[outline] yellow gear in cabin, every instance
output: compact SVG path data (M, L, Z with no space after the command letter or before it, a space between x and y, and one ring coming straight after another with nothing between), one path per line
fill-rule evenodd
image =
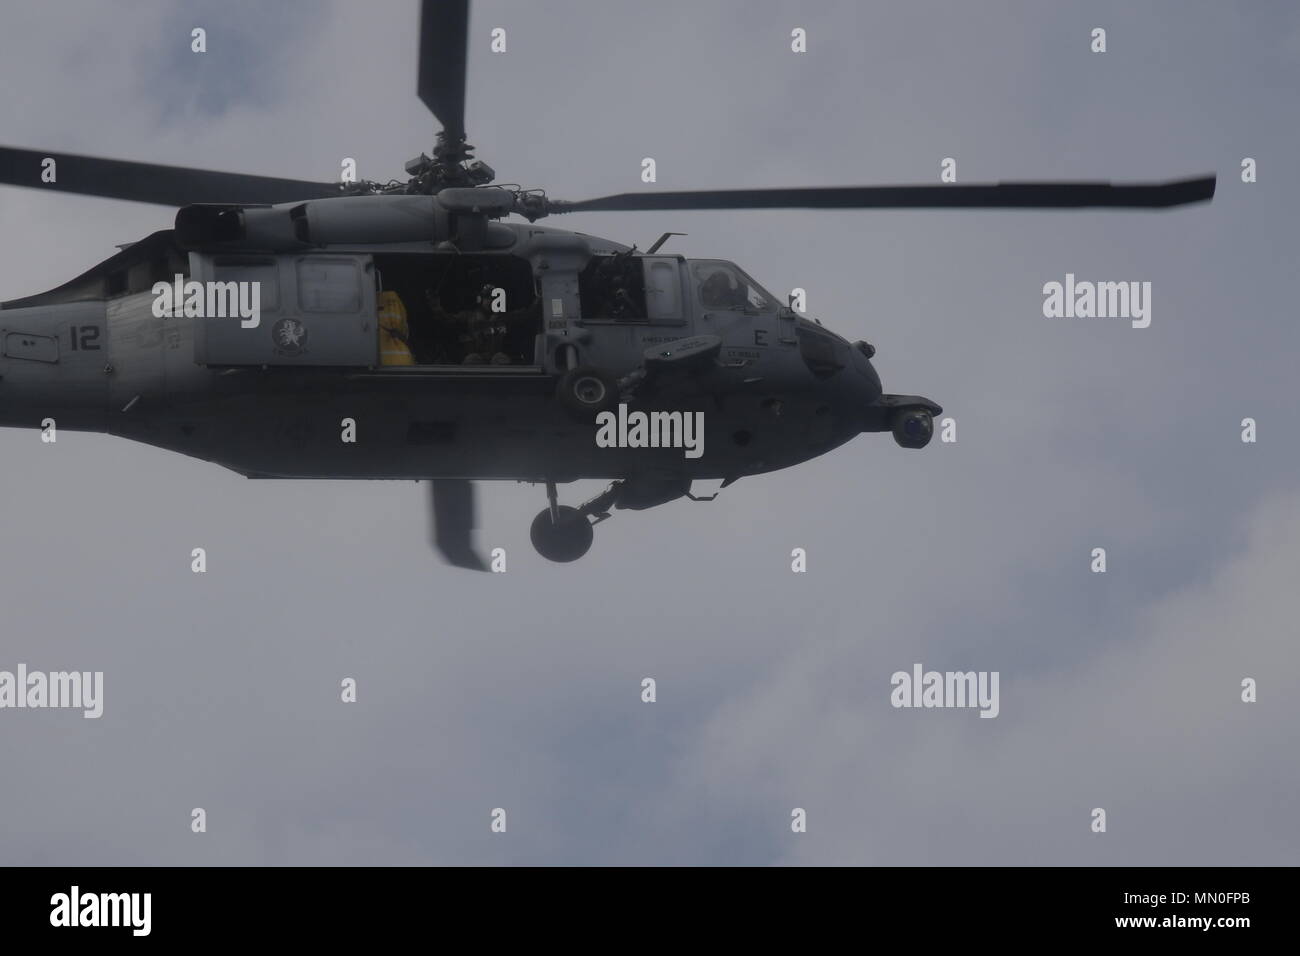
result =
M400 297L394 291L385 291L380 294L378 314L380 360L382 365L415 365L415 359L408 345L409 331L406 311Z

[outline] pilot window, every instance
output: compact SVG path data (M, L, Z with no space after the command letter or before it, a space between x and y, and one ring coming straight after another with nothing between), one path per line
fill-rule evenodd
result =
M690 264L691 274L699 305L705 310L733 310L751 313L767 313L777 311L777 301L752 279L733 264L722 260L692 260Z
M537 339L542 330L541 304L529 263L506 254L375 254L378 288L381 362L386 365L534 365Z

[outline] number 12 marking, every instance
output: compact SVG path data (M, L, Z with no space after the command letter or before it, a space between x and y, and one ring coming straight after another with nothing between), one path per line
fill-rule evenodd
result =
M97 326L70 327L71 350L98 350L102 347L98 343L101 328Z

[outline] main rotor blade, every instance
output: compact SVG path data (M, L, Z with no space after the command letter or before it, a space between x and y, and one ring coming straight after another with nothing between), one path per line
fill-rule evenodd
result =
M550 201L549 212L788 208L1072 208L1096 207L1161 208L1208 200L1214 195L1216 176L1210 176L1162 183L1054 182L1011 182L991 184L931 184L919 185L708 190L667 192L625 193L576 202Z
M447 138L453 142L465 139L464 117L465 107L468 21L469 17L468 0L423 0L420 29L418 95L441 123Z
M436 547L450 564L471 570L486 571L488 567L473 548L472 533L475 526L475 494L472 482L462 479L435 479L430 481L433 540Z
M337 196L340 191L340 185L167 166L46 151L0 147L0 184L166 205L176 207L197 203L264 204ZM46 158L54 160L54 165L47 170ZM44 182L45 176L52 176L52 181Z

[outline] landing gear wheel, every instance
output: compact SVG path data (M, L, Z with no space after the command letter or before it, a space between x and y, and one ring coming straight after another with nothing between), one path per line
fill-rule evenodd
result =
M619 392L617 380L609 373L592 366L580 366L566 372L557 386L557 397L568 413L580 422L592 423L597 413L614 409L619 401Z
M557 506L557 518L553 522L550 508L542 510L533 521L530 530L532 544L540 555L549 560L557 562L570 562L579 559L589 550L594 538L594 531L586 516L577 509L567 506Z
M898 445L905 448L924 448L929 442L933 433L933 422L931 414L923 409L903 409L896 413L893 424L892 433Z

